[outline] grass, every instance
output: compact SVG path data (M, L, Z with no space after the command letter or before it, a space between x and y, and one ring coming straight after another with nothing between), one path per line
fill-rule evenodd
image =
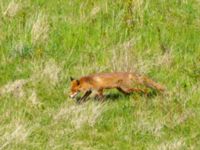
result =
M195 150L199 148L200 138L200 93L200 24L200 0L181 1L173 0L168 1L133 0L118 0L114 2L110 0L86 1L76 0L72 1L36 0L1 0L0 5L0 149L113 149L188 149ZM158 95L147 97L135 93L129 96L125 96L112 89L105 94L109 96L105 103L100 103L90 98L89 102L79 105L69 98L70 76L79 77L90 73L101 72L111 72L113 71L134 71L146 75L167 87L166 95Z

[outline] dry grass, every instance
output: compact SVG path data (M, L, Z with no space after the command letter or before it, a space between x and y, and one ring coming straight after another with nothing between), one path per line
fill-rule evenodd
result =
M42 72L43 79L44 78L49 78L50 83L54 85L58 83L59 81L59 74L61 70L61 68L54 62L56 61L51 60L45 64L44 69Z
M134 50L133 48L135 43L136 43L138 39L133 38L121 44L114 46L110 51L112 52L110 62L107 63L110 64L113 71L120 71L118 70L125 71L129 71L134 70L134 65L136 65L132 62L135 62L136 57L133 55L135 55Z
M165 119L159 118L153 119L155 118L151 117L150 118L151 114L147 112L142 112L138 111L137 113L137 117L140 118L136 121L134 122L135 126L134 126L138 131L146 133L147 132L151 133L155 136L157 137L161 137L163 135L163 131L162 130L166 123Z
M90 13L91 17L93 17L97 15L101 10L100 6L94 6L91 11Z
M106 107L105 104L98 103L100 104L94 103L86 103L82 105L71 105L65 104L68 106L65 106L59 110L59 112L54 115L54 120L59 121L64 119L70 121L71 125L76 129L79 129L85 125L94 126L96 122L100 119L101 115L105 110Z
M20 3L16 2L17 1L12 0L8 5L3 14L5 16L12 17L16 16L18 12L19 12L21 8Z
M199 138L200 107L199 96L200 88L199 79L199 49L200 37L199 18L200 14L199 1L179 1L175 0L165 1L123 0L111 1L89 1L18 0L0 0L0 109L0 149L78 149L162 149L198 149L200 143ZM83 75L100 72L111 72L113 71L131 71L147 75L165 86L167 90L164 94L153 92L148 95L134 93L128 96L121 94L116 90L108 90L108 96L103 104L91 98L88 102L79 105L68 97L70 85L69 76L79 77Z
M28 100L33 107L38 106L39 106L43 103L41 103L35 90L30 90L29 94L30 92L30 94L28 98Z
M32 69L33 74L32 74L31 78L34 82L38 82L42 81L47 83L49 85L55 86L59 81L60 80L60 76L59 76L61 72L62 68L57 64L55 60L52 59L46 62L35 63L34 61L32 64L33 68Z
M156 57L158 59L155 59L155 61L156 65L163 67L167 67L166 68L168 67L169 68L173 62L173 58L174 59L171 51L169 52L167 52L162 55L160 55Z
M157 148L159 150L179 150L184 149L185 143L183 139L181 138L179 139L175 139L171 141L167 141L160 144Z
M12 122L7 126L3 129L1 127L1 130L4 130L0 132L2 133L3 131L3 134L0 139L1 147L0 145L0 150L6 149L5 148L9 145L15 143L21 143L25 142L27 138L30 134L31 133L30 129L27 129L27 127L26 123L24 123L20 121L16 121Z
M160 55L156 54L151 59L147 59L139 55L136 48L135 47L136 43L142 39L139 37L137 38L133 38L121 44L114 46L115 47L110 50L112 52L110 61L108 63L109 68L110 68L114 71L131 71L143 74L147 74L149 71L158 66L162 66L162 67L166 66L169 67L172 61L172 58L171 53L165 53L164 55Z
M2 87L0 89L0 95L10 94L16 97L17 98L21 98L25 95L23 87L24 87L24 85L29 81L24 79L20 79L13 82L10 82Z
M32 27L31 34L33 44L42 43L46 42L48 39L49 30L49 26L47 18L47 16L46 16L41 13L39 13L36 18L35 22L34 22Z
M74 141L73 143L72 141L72 146L74 150L79 150L81 146L81 148L83 150L94 150L94 148L90 147L90 144L86 142L82 141Z

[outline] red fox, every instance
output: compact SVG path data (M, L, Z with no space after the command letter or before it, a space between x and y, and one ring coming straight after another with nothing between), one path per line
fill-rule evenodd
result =
M116 88L117 89L121 92L125 94L129 94L133 92L142 92L146 93L147 88L150 88L155 89L159 91L164 91L165 89L163 86L144 76L138 75L134 73L128 72L114 72L112 73L99 73L86 76L82 77L79 79L74 79L70 76L71 82L71 92L70 96L71 98L75 98L79 92L84 92L84 94L81 98L80 100L83 101L93 92L91 91L97 91L97 96L100 98L104 97L103 96L103 90L106 89Z

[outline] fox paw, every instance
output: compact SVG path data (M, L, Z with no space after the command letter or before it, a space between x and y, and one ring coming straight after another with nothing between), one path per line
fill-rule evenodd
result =
M102 101L104 101L105 97L106 96L100 95L95 95L95 100Z

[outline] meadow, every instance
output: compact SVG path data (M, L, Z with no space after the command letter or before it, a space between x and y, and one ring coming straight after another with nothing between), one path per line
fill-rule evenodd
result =
M185 149L198 150L200 146L200 8L200 0L114 0L85 0L0 0L0 150L34 149L41 150L47 149L58 150L68 149L75 150L132 150L136 149L163 150L180 150ZM92 73L101 72L113 72L116 71L133 71L147 76L164 85L166 89L165 94L155 94L151 96L147 96L136 93L126 96L113 89L105 92L107 99L102 103L90 97L87 102L80 104L69 98L70 82L69 76L78 77Z

